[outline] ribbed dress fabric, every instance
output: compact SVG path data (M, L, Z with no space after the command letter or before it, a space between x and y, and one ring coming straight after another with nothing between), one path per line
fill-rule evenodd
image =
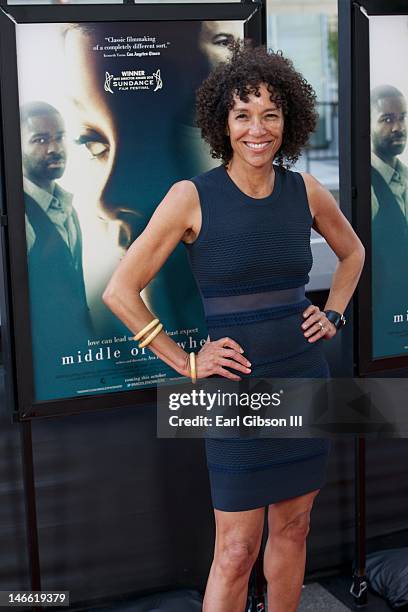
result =
M249 197L241 191L229 176L223 165L191 179L198 191L202 215L202 224L198 239L187 247L192 270L202 297L210 340L216 340L226 336L233 338L244 348L244 355L251 363L251 377L329 377L328 366L322 351L321 342L309 343L301 331L302 313L311 302L303 295L312 263L310 236L312 220L303 179L300 174L275 165L275 185L271 195L261 199ZM206 438L206 451L214 509L226 511L245 511L298 496L321 487L324 483L330 443L327 439L305 438ZM248 299L250 294L257 296L251 303Z

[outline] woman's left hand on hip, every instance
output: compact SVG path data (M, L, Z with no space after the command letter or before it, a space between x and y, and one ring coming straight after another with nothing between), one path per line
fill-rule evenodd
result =
M304 321L301 326L305 337L311 343L316 341L322 338L327 339L331 339L337 332L336 328L332 322L328 320L324 312L314 305L310 305L303 313Z

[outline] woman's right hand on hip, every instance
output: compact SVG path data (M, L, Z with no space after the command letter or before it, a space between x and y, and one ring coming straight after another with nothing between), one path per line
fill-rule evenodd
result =
M196 355L196 360L197 378L205 378L212 375L220 376L237 381L241 380L241 377L228 371L226 367L248 374L252 371L250 368L251 364L243 355L243 350L237 342L228 337L213 341L207 340L203 347Z

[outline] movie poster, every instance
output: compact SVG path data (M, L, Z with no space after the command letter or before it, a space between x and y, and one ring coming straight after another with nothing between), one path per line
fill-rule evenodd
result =
M36 401L107 393L152 386L178 378L176 372L162 362L147 348L139 349L132 333L104 305L102 295L112 273L131 244L143 230L154 210L173 183L207 170L220 162L211 158L195 124L194 107L195 90L213 66L228 55L227 44L235 37L243 38L243 22L172 22L22 24L16 25L19 83L22 154L35 394ZM154 279L141 293L146 305L163 322L165 331L187 351L198 350L207 337L201 302L190 270L185 246L180 244Z
M406 268L408 253L408 173L407 120L408 76L400 61L408 55L408 16L395 16L371 16L369 21L370 49L371 127L371 214L372 258L372 315L373 359L408 355L408 276Z

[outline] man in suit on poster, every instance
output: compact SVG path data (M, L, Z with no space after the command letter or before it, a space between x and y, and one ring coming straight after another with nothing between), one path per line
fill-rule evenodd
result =
M379 357L406 352L403 347L408 344L408 331L404 322L399 320L401 315L405 315L408 308L408 277L404 266L408 252L408 168L399 158L405 149L407 137L407 105L403 94L395 87L388 85L381 85L371 91L371 141L372 145L371 164L372 254L373 304L373 322L374 356Z
M43 102L31 102L21 107L21 134L26 223L26 231L30 292L31 321L37 388L44 373L44 385L51 372L45 373L46 368L55 369L60 363L61 357L66 350L75 351L85 346L92 329L86 297L82 264L82 235L77 213L72 205L72 195L66 191L56 182L65 172L67 152L65 142L65 128L63 120L57 109Z

